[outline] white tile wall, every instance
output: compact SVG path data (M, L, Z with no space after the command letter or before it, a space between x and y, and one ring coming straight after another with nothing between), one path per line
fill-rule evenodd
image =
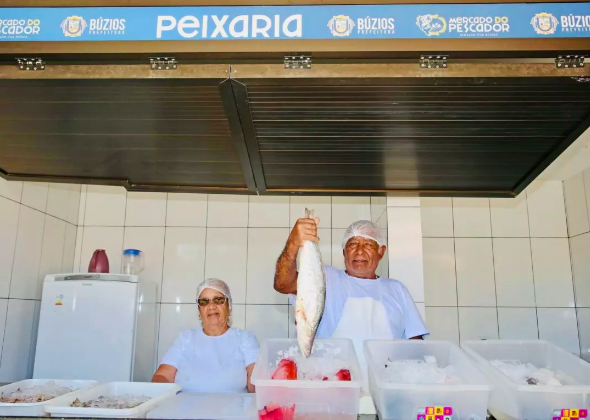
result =
M83 222L84 226L108 226L112 227L125 225L125 212L127 200L127 193L124 188L120 187L92 185L88 185L86 195L84 220Z
M23 187L23 181L7 181L1 178L0 179L0 196L4 197L16 202L21 202L21 199Z
M587 199L590 174L589 170L583 175L566 182L565 197L563 183L558 181L537 181L515 199L421 199L421 206L424 261L426 322L434 336L456 340L487 338L546 338L575 353L579 353L580 348L577 337L580 331L582 350L590 338L582 329L590 323L584 310L590 303L590 232L585 233L589 207ZM579 234L571 238L571 262L568 232L569 215L574 218L570 231ZM577 303L578 320L574 317Z
M125 226L165 226L166 217L167 193L127 192L127 202L125 222Z
M573 291L570 256L568 240L564 238L532 238L531 240L536 296L537 306L542 307L575 307Z
M430 332L429 339L440 340L449 340L458 344L460 340L459 337L459 332L458 307L425 307L427 327Z
M492 245L492 238L456 238L455 242L458 300L459 306L496 306L496 295L494 277L494 269Z
M72 270L76 241L78 213L80 205L80 185L36 183L6 181L0 178L0 382L10 382L31 377L33 364L39 313L42 281L47 274Z
M290 221L289 226L293 227L297 220L304 217L306 208L314 210L314 216L320 219L320 227L325 228L332 228L332 197L318 196L294 196L290 198Z
M332 229L331 241L332 247L331 261L332 261L331 265L336 268L344 270L345 266L343 254L342 242L346 229Z
M492 236L497 237L524 237L528 238L530 236L526 193L522 193L517 197L513 199L490 199Z
M42 212L45 212L46 210L48 198L48 193L49 183L39 183L25 182L23 188L21 203L29 207L33 208Z
M207 222L207 196L199 194L188 194L170 193L168 196L166 220L166 226L201 227L205 227Z
M2 359L0 365L0 382L14 382L29 377L31 351L35 351L32 345L36 301L32 300L9 299L2 352Z
M260 342L269 338L288 338L289 334L289 312L293 309L288 305L246 305L246 329L254 334Z
M577 310L578 326L580 337L581 357L590 363L590 308L578 308Z
M570 240L573 273L574 279L576 306L590 308L590 233L586 233L572 238Z
M491 237L490 206L489 199L481 198L453 198L454 237Z
M19 212L21 206L16 202L0 197L0 297L8 298L16 244L18 226ZM0 179L3 182L8 182Z
M289 212L290 204L289 197L277 196L249 196L249 208L248 212L249 218L248 227L290 227Z
M587 170L583 172L584 177L585 193L587 203L587 207L589 214L589 220L590 218L590 169L587 169Z
M499 307L503 306L516 307L536 307L530 242L529 238L493 238L493 249L495 272L497 303Z
M580 173L564 182L564 191L566 203L567 222L568 234L570 237L579 235L590 231L590 224L584 177L584 173Z
M162 294L162 302L171 303L194 303L196 299L197 287L204 279L205 271L205 257L206 229L197 227L168 227L166 229Z
M371 220L370 197L332 197L332 228L342 228L346 229L352 223L358 220Z
M248 227L248 214L249 200L248 196L226 195L210 195L208 199L208 214L207 227Z
M543 182L535 181L526 189L531 237L567 237L567 228L565 211L563 187L562 182L558 181L547 181Z
M553 342L561 347L574 354L580 355L580 347L578 335L578 328L576 314L576 309L572 308L538 308L537 311L539 331L539 338L545 340Z
M425 302L432 306L457 306L457 286L455 260L455 246L453 238L423 238Z
M539 338L537 323L537 312L536 308L506 308L498 307L499 339L520 339L524 340L529 339L533 340Z
M459 307L459 317L460 339L463 341L468 340L491 339L498 339L498 325L497 308L493 307L486 308L484 307Z
M29 207L21 206L20 213L15 253L10 290L10 298L17 299L38 299L38 280L41 257L45 219L46 215Z
M424 302L424 268L422 244L422 232L420 211L420 207L388 207L387 211L388 223L389 265L389 273L390 277L401 281L408 289L415 302Z
M453 222L453 206L451 198L423 198L421 201L421 210L422 232L424 237L454 237Z

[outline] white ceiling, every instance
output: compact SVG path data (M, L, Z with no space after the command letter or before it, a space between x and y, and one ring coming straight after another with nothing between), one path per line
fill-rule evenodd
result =
M566 180L590 167L590 127L537 178L543 180Z

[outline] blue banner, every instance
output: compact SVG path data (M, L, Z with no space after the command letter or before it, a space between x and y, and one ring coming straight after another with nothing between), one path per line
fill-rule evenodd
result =
M570 3L538 4L448 4L418 5L284 6L178 7L0 8L0 41L186 41L213 40L319 39L411 39L512 38L590 37L590 3Z

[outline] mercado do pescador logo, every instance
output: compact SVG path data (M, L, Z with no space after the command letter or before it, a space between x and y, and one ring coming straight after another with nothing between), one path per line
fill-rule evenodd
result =
M437 14L419 15L416 20L416 24L423 33L429 37L438 36L446 32L464 37L493 37L497 36L501 33L508 33L510 30L509 18L505 16L465 16L446 18Z
M37 35L40 33L41 25L41 19L0 19L0 39L25 39L32 35Z

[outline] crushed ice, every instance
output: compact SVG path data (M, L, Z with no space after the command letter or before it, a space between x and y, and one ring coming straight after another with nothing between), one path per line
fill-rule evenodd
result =
M7 394L0 394L0 403L35 403L44 402L66 394L72 392L74 388L60 386L54 381L48 381L48 382L30 387L25 389L19 388L17 390Z
M458 375L454 366L450 365L443 367L439 366L435 356L427 355L422 359L388 360L384 365L382 372L382 380L391 383L420 384L459 384L464 382L462 378Z
M542 385L559 386L563 384L556 376L554 371L544 368L538 368L530 363L522 363L517 360L491 360L490 363L510 379L516 383L524 385Z
M350 361L341 357L342 349L336 346L329 345L319 342L314 343L311 356L307 358L303 357L298 346L292 346L287 349L278 351L274 367L276 368L282 359L291 359L295 361L297 365L297 380L318 380L320 381L325 379L332 380L335 374L342 369L351 369Z
M139 396L128 394L123 394L115 396L100 396L96 399L87 401L81 401L77 399L69 405L72 407L97 408L104 409L128 409L136 407L144 403L150 399L150 397L144 396Z

